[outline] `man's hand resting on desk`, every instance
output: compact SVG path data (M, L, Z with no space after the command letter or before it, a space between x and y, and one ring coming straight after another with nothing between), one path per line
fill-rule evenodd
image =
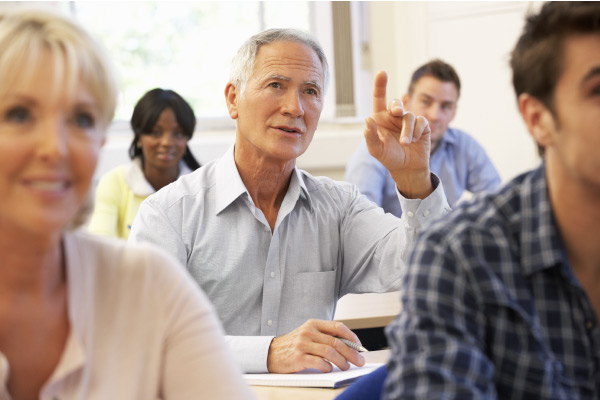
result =
M288 334L274 338L270 345L267 362L267 367L270 373L293 373L309 368L317 369L326 372L331 372L333 368L330 362L336 365L342 370L350 369L348 362L358 366L363 366L365 362L363 356L343 343L338 337L347 339L359 343L358 337L340 321L309 320L302 325Z

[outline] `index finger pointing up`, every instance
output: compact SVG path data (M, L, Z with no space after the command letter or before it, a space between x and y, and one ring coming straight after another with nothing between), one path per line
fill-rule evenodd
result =
M377 73L374 80L373 101L373 114L377 113L381 111L385 111L387 106L386 101L387 73L382 70Z

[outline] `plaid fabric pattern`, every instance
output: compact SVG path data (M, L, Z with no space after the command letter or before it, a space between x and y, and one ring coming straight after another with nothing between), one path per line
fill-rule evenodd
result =
M384 389L385 399L600 399L600 326L591 304L570 268L563 243L552 213L545 177L545 168L542 164L538 169L518 177L498 192L482 196L464 205L433 225L418 240L401 287L403 311L385 331L393 351L388 365L389 373Z

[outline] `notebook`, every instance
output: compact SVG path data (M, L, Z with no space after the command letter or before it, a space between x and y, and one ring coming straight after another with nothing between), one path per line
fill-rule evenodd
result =
M244 374L244 378L249 385L258 386L277 386L300 387L329 388L336 388L348 385L364 375L368 374L384 364L382 363L368 363L361 367L357 367L352 364L350 369L346 371L341 371L336 365L331 373L324 373L314 369L309 369L292 374L278 374L274 373L254 374Z

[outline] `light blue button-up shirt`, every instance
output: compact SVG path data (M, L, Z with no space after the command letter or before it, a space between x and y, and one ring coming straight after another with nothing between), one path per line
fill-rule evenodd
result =
M437 149L430 157L430 170L440 177L450 206L454 207L465 191L476 193L494 190L501 184L500 176L483 148L476 140L465 132L454 128L449 128L444 134ZM377 160L369 154L365 140L359 146L349 161L346 169L345 181L356 184L362 194L379 205L387 212L400 217L403 209L397 199L395 182L385 167Z
M177 257L199 284L213 303L228 336L228 341L245 372L266 372L268 351L272 337L288 333L311 318L329 320L333 318L337 299L348 293L381 292L397 290L401 273L417 232L426 222L450 210L441 185L425 200L411 200L400 197L404 210L410 211L410 217L400 219L388 214L360 194L354 185L313 176L302 170L294 169L288 190L283 200L273 232L262 212L255 206L240 177L234 161L232 147L223 157L208 164L162 189L143 202L134 221L129 240L155 243Z

